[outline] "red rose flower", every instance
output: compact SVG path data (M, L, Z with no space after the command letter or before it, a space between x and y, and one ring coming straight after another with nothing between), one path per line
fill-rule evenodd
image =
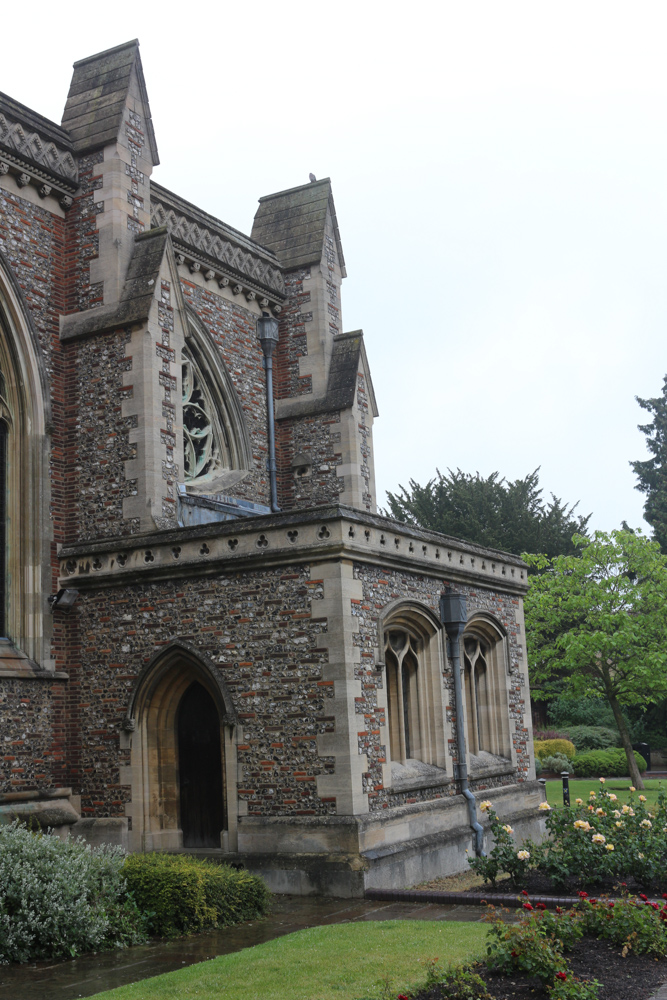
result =
M638 897L644 901L647 901L648 899L647 895L643 894L645 893L640 893Z
M529 903L524 903L523 906L524 909L530 911L534 910L533 906Z
M521 893L522 895L527 896L528 896L528 894L526 890L522 890ZM666 897L667 899L667 896Z
M566 973L562 972L558 972L555 977L563 981L567 979L567 977Z
M583 891L578 891L577 895L581 898L583 899L588 897L588 893Z
M608 903L609 908L614 908L615 904L613 901L612 901Z
M535 908L538 910L546 910L546 906L545 904L540 902L541 903L537 903Z

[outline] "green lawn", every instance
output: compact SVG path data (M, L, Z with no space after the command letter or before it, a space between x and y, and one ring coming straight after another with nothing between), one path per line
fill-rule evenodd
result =
M436 958L442 963L456 963L483 955L487 930L485 924L448 921L409 921L358 922L306 929L244 950L97 995L108 1000L223 1000L353 1000L360 997L381 997L380 978L388 977L396 993L425 978L424 960Z
M599 791L601 786L599 781L594 779L580 780L571 778L569 782L571 804L574 805L577 797L587 801L591 790ZM628 791L630 784L629 779L622 779L608 778L605 783L605 788L618 796L618 800L621 805L629 801L630 795ZM642 794L646 795L648 806L655 805L660 788L667 790L667 779L646 779L644 783L646 787ZM562 781L555 779L546 781L547 799L551 806L562 806Z

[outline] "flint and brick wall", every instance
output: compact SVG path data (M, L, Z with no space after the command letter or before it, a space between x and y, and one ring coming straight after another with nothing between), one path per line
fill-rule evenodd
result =
M81 640L81 668L71 706L81 730L81 790L83 816L123 816L131 788L119 784L119 766L129 763L129 751L120 751L120 728L137 675L148 660L174 637L184 639L216 663L233 699L243 735L238 747L240 803L246 803L249 815L319 815L335 812L335 801L318 798L316 776L333 772L333 758L317 756L316 737L333 730L333 719L327 705L333 697L333 684L322 675L328 656L320 641L327 622L317 616L317 606L322 597L322 581L310 580L308 567L294 566L208 579L190 579L83 595L76 607Z
M64 702L66 686L62 681L31 680L0 678L0 738L1 742L0 775L0 793L20 792L66 786L67 780L65 709Z
M370 809L375 810L412 802L429 800L456 793L454 783L443 790L426 789L399 795L390 794L383 784L382 764L386 763L388 734L384 710L378 704L378 691L384 683L384 675L374 669L374 649L377 645L378 621L383 608L395 599L410 599L422 602L438 615L439 598L447 582L416 574L401 573L357 563L354 568L355 578L363 582L364 599L352 601L352 615L359 620L359 630L355 641L359 648L359 665L354 668L361 683L361 694L356 700L355 709L361 725L358 735L359 753L367 755L369 768L364 778L364 789L368 792ZM519 599L505 594L457 584L455 589L467 595L469 616L480 610L493 614L507 630L509 641L511 679L509 703L511 737L517 756L518 774L470 783L473 788L483 789L525 780L530 762L527 749L528 735L526 724L525 677L519 663L523 652L516 619ZM447 720L449 732L449 754L455 761L457 757L455 738L454 687L451 668L448 663L443 672L443 679L447 692ZM387 545L391 545L392 538L387 534Z
M228 495L258 503L269 503L270 495L266 463L268 458L266 412L265 380L261 348L257 340L255 315L238 304L231 302L208 289L182 279L182 288L186 301L198 315L213 339L228 370L239 398L249 432L253 457L253 467L242 481L225 491Z

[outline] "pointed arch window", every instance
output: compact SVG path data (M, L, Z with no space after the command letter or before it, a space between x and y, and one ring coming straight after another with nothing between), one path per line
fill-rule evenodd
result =
M485 753L510 759L509 719L504 636L496 625L481 619L470 621L463 639L463 651L468 751L475 756Z
M221 470L231 468L231 457L228 436L206 380L197 362L188 349L184 348L182 355L182 388L184 467L186 483L198 480L213 479Z
M254 466L252 447L244 413L235 385L223 360L218 345L194 312L188 311L187 341L181 352L182 376L183 465L183 479L188 493L208 495L223 494L232 486L243 479Z

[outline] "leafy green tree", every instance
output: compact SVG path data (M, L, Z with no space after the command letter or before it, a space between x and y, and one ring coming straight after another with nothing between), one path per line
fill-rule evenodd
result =
M630 464L639 481L635 488L646 495L644 506L644 518L652 526L655 538L659 543L663 553L667 553L667 376L664 376L661 396L649 399L635 397L640 406L654 416L651 422L637 427L645 434L647 447L652 457L643 461L631 461Z
M661 554L659 544L635 532L620 530L609 533L596 532L593 538L574 536L579 556L565 555L550 559L543 555L525 554L524 559L540 573L532 576L525 604L527 646L531 672L537 683L547 685L555 679L564 695L574 698L600 697L605 699L611 707L627 758L630 777L637 788L644 788L632 751L631 739L622 708L629 706L646 706L667 696L667 558Z
M519 555L524 551L545 553L551 557L576 551L572 541L573 534L585 535L590 516L575 515L576 504L568 507L552 494L551 502L544 502L539 484L539 468L524 478L511 482L499 477L496 471L486 478L477 473L473 476L458 469L445 475L440 472L424 486L410 479L408 491L401 485L397 494L388 492L388 513L399 520L483 545L500 549Z

